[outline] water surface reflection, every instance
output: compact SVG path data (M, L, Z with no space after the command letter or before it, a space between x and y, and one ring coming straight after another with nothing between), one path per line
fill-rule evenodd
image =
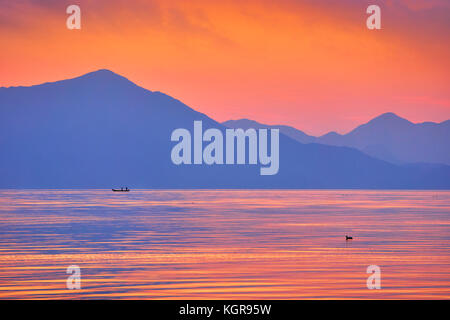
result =
M309 190L287 191L270 190L262 191L172 191L134 190L129 193L113 193L108 190L1 190L0 195L0 298L138 298L179 299L291 299L314 298L450 298L450 191L353 191L348 190L326 191ZM366 289L366 267L372 263L382 268L382 290ZM66 290L66 268L73 264L81 266L82 290ZM345 241L345 233L354 236L354 241Z

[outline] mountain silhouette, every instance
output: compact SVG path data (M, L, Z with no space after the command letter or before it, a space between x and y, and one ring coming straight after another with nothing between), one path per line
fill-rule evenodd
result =
M274 127L279 128L281 132L302 143L317 143L338 146L345 146L355 148L371 156L397 164L420 163L438 163L450 165L450 120L439 123L427 122L415 124L392 113L385 113L364 124L359 126L347 134L342 135L335 132L331 132L319 137L310 136L292 127L286 126L273 126L261 124L247 119L227 121L222 124L231 127L247 127L250 123L261 128Z
M289 126L283 125L268 125L259 123L253 120L245 119L238 120L229 120L222 123L225 126L229 128L243 128L241 129L256 128L254 129L266 128L279 129L281 133L293 139L302 143L309 143L316 142L316 137L308 135L305 133L295 128Z
M224 132L226 127L207 116L190 108L178 100L160 92L153 92L140 87L123 77L107 70L99 70L77 78L27 87L0 88L0 188L110 188L114 186L127 186L131 188L395 188L448 189L450 185L450 167L439 165L395 165L369 156L353 148L331 146L313 143L303 144L284 134L280 134L280 168L278 174L271 176L260 176L260 165L174 165L170 159L171 150L175 143L170 141L171 132L177 128L188 128L192 133L194 120L202 120L204 129L217 128Z

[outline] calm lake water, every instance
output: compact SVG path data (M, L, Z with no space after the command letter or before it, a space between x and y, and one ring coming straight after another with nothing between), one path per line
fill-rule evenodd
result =
M171 191L133 190L129 193L114 193L109 190L0 190L0 298L67 298L232 299L379 298L421 299L426 298L450 298L450 191L325 191L309 190L287 191ZM78 265L81 269L81 290L68 290L66 286L68 265ZM378 265L381 269L381 290L369 290L366 285L368 265ZM354 240L345 241L345 234L353 235Z

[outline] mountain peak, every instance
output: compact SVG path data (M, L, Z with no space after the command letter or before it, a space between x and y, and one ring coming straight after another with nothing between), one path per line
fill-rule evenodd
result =
M126 78L110 70L106 69L100 69L82 75L67 79L47 82L39 84L29 86L5 87L0 87L1 91L2 90L10 88L13 89L17 89L31 87L37 87L53 85L61 85L69 83L78 84L86 81L91 82L98 84L126 84L136 86L138 86Z
M75 87L80 91L82 87L86 86L94 90L100 89L116 91L119 90L125 90L131 88L138 88L138 86L131 81L124 77L110 70L106 69L99 69L99 70L87 73L80 76L64 80L54 82L50 82L42 84L44 86L53 85Z
M123 81L132 82L131 81L124 77L110 70L106 69L99 69L99 70L87 73L81 76L76 78L77 79L92 79L102 81L109 80L107 81L115 80L119 80Z
M409 123L411 122L399 116L392 112L388 112L380 115L371 120L370 122L374 122L374 121L378 122L383 121L389 121L391 122L393 121Z
M380 118L400 118L399 116L392 112L388 112L384 113L377 117Z
M404 130L407 128L414 126L414 124L408 120L400 117L392 112L388 112L380 115L374 118L368 122L357 127L347 134L349 136L357 136L362 133L367 134L370 132L372 134L383 132L385 135L388 132L397 132L400 130Z

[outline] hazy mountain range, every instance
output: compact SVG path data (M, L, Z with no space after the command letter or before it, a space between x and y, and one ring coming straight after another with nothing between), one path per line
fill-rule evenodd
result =
M246 119L225 121L224 125L231 128L279 128L282 133L302 143L317 143L329 145L353 147L371 156L397 164L418 163L440 163L450 165L450 120L439 123L427 122L415 124L392 113L385 113L358 127L346 134L342 135L335 132L331 132L319 137L310 136L293 127L280 125L267 125Z
M450 167L446 165L415 164L401 165L390 163L373 157L354 148L302 142L297 136L302 134L295 129L287 127L280 136L280 169L276 176L259 176L259 165L175 165L171 162L170 153L174 143L170 141L171 132L178 127L192 129L194 120L202 120L204 129L213 127L224 131L226 127L203 114L195 111L179 101L162 93L149 91L108 70L99 70L77 78L28 87L0 88L0 188L107 188L125 186L132 188L373 188L450 189ZM435 137L441 141L448 137L444 133ZM354 143L363 143L362 138L353 138ZM417 152L429 152L418 148ZM359 128L365 129L370 123Z

